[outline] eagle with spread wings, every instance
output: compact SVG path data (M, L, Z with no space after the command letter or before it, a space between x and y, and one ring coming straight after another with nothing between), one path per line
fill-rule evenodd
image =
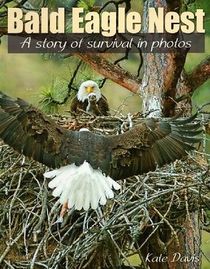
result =
M19 152L55 170L46 172L45 176L52 179L48 186L53 189L53 195L59 197L61 204L68 203L68 207L73 207L78 210L91 208L95 209L100 205L104 205L108 198L113 198L113 193L112 189L120 189L120 185L115 181L154 170L159 166L169 163L181 158L194 148L193 145L200 141L199 135L201 131L200 123L195 120L196 115L185 119L144 119L130 130L122 134L109 136L96 134L89 131L74 131L63 128L57 124L49 117L45 115L40 111L20 98L14 99L0 92L0 137L9 145Z

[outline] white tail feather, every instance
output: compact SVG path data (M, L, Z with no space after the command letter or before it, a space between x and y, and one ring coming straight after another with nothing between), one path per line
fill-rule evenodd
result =
M78 167L74 164L62 167L59 169L47 172L43 175L47 178L52 178L48 185L52 189L54 189L52 193L54 197L60 197L59 199L61 204L68 203L69 208L75 207L75 209L80 210L82 209L87 210L90 208L95 209L100 205L105 205L108 199L114 198L114 194L112 189L116 190L120 190L120 185L108 176L106 176L99 170L94 170L89 163L85 161L83 164Z

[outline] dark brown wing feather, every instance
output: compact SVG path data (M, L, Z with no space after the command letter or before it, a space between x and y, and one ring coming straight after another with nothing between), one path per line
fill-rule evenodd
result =
M109 171L110 155L105 151L100 149L105 149L108 142L105 136L96 135L89 132L80 132L67 130L59 126L53 121L38 110L21 99L13 99L0 92L0 137L9 145L19 152L41 163L53 168L68 164L74 163L78 165L82 164L85 160L91 163L94 168L100 168L105 171Z
M62 144L62 140L67 130L61 128L57 125L49 118L44 115L39 111L21 99L14 100L0 92L0 136L5 142L18 151L40 162L52 167L55 167L61 162L60 157L60 148Z
M82 112L85 111L86 111L87 104L88 104L87 100L84 102L78 100L76 95L72 100L71 103L70 107L70 111L71 113L76 115L84 113Z
M101 115L108 116L109 114L109 107L108 102L105 96L103 94L102 96L99 100L98 103L98 107L101 114Z
M187 154L187 151L194 149L193 144L198 143L202 138L197 136L201 133L200 123L192 123L196 116L195 114L193 117L183 120L158 121L154 119L148 119L143 123L138 125L129 131L121 135L112 138L112 163L110 175L117 179L139 174L150 171L155 170L157 166L161 167L163 165L174 161L181 158Z
M193 149L193 144L200 140L196 137L200 132L200 123L193 123L195 116L184 120L165 121L147 120L138 125L122 135L112 136L106 136L94 134L90 132L83 132L71 131L61 128L50 119L32 106L20 99L15 100L0 92L0 136L5 142L18 151L50 167L58 167L62 165L74 163L78 165L82 164L86 159L95 169L99 168L105 173L110 175L115 179L119 179L134 175L140 174L155 169L157 165L161 166L180 158L186 154L186 151Z

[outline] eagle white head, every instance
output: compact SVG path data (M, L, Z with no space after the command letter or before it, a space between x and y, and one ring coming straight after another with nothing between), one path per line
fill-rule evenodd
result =
M101 97L101 92L96 82L95 82L91 80L88 80L84 82L80 85L77 95L78 100L83 102L88 99L88 97L90 93L94 93L96 97L96 101L98 102L98 101Z

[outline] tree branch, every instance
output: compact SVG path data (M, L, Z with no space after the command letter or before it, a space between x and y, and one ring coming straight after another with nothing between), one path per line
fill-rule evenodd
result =
M125 88L134 93L138 92L140 86L141 80L127 71L116 65L108 61L104 58L103 57L98 55L99 54L88 54L76 53L75 55L91 66L94 70L102 75L107 78L111 79L111 80Z
M204 83L210 78L210 57L208 57L200 63L192 72L187 75L187 79L191 87L191 90L192 92Z
M8 34L7 29L7 27L0 27L0 34L3 35L7 35Z
M183 70L177 85L176 96L177 108L182 110L184 112L183 115L186 115L185 111L189 111L192 109L188 109L191 107L191 97L194 91L204 83L210 78L210 57L209 57L204 60L198 65L197 65L191 73L187 73L185 72L187 71Z
M97 72L102 75L106 78L110 79L114 82L134 93L137 93L140 87L141 81L138 77L121 68L121 67L110 62L103 57L98 55L99 54L83 53L75 53L74 55L76 56L88 64ZM0 35L7 35L7 28L5 27L0 27Z

